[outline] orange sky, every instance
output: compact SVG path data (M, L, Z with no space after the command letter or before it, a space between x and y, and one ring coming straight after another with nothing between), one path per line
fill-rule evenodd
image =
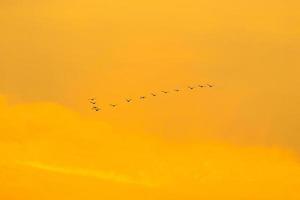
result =
M293 0L243 1L239 0L221 1L171 0L146 2L138 1L54 0L50 2L45 0L9 1L0 1L0 157L0 198L12 200L27 199L197 199L299 199L300 171L299 155L300 151L300 105L299 91L300 13L300 2ZM134 98L163 90L170 90L205 83L214 83L216 87L163 95L126 105L124 101L126 97ZM87 99L96 96L103 111L99 113L91 112ZM117 109L108 108L110 103L121 104Z

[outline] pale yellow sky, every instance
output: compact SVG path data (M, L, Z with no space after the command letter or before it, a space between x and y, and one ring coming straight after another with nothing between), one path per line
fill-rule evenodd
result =
M299 61L298 54L300 47L298 1L192 1L152 1L147 3L138 1L63 1L5 1L1 3L1 26L0 41L1 47L0 92L11 97L10 101L24 102L39 101L49 101L62 104L81 112L87 111L86 99L92 95L100 99L100 104L123 101L124 97L142 95L154 91L176 87L185 87L190 84L213 82L219 86L210 94L184 95L156 101L106 115L127 123L128 115L132 116L133 121L139 119L148 128L161 129L172 134L174 130L198 132L204 129L198 121L205 121L205 130L210 128L213 135L235 138L238 133L238 140L280 144L295 149L299 146L299 93ZM164 124L173 124L174 120L184 125L180 127L171 128Z
M204 158L214 163L207 168L223 176L226 184L235 182L227 176L229 171L219 169L216 165L231 168L223 157L231 159L237 172L242 174L239 180L244 182L250 173L257 181L240 189L251 188L259 194L259 184L272 184L271 176L278 172L270 170L264 178L263 173L273 166L280 168L279 172L284 178L291 164L291 172L296 174L300 149L300 99L299 95L300 53L300 3L295 0L252 1L230 0L197 1L193 0L137 1L55 0L51 1L39 0L0 1L0 95L5 103L1 103L0 142L3 147L0 155L8 151L17 158L3 162L11 177L19 180L18 170L29 170L32 176L28 174L17 188L31 199L40 197L46 193L32 194L38 187L36 182L32 188L23 189L28 177L39 183L33 168L38 165L36 171L58 171L57 178L45 175L54 182L62 179L61 172L70 171L71 181L76 180L76 174L95 174L99 177L106 169L109 173L104 177L116 177L109 174L113 170L117 175L128 177L135 180L137 175L135 169L126 170L125 161L136 162L144 168L144 178L136 178L141 182L176 182L170 188L182 187L182 196L189 190L170 177L180 174L180 178L185 179L187 187L196 188L189 174L182 175L183 170L191 173L193 161L212 149L216 149L216 155ZM134 98L162 90L180 89L204 83L214 83L217 87L161 96L125 105L124 99L128 97ZM103 152L94 144L85 151L75 150L83 156L68 158L71 149L87 146L94 141L103 140L102 133L109 135L106 150L110 154L101 161L91 161L95 151L103 157ZM131 149L115 164L109 157L117 156L122 139L118 137L129 134L124 145L139 148L146 146L138 155ZM272 157L264 166L263 170L255 176L256 171L248 168L244 172L241 166L249 159L250 167L270 156ZM95 96L103 110L100 114L91 112L87 99ZM182 156L169 160L162 172L156 168L165 159L178 155L179 150L194 155L186 159ZM188 162L169 177L159 178L159 173L164 173L178 162ZM154 161L153 167L149 160L141 163L134 159L142 155ZM227 198L238 199L239 194L222 192ZM280 194L266 190L264 200ZM101 197L94 192L98 182L92 179L91 188L95 197ZM107 106L111 103L121 104L114 111ZM11 163L32 163L24 168ZM1 194L14 199L10 190ZM62 195L63 190L54 192L52 197ZM162 187L164 197L168 197L168 189ZM291 177L286 185L298 183ZM162 155L150 151L162 151L171 148ZM17 186L11 181L7 187L11 189ZM194 150L186 148L191 143L196 146ZM85 183L90 181L80 176L79 180ZM203 170L203 165L198 163L195 168ZM199 193L192 193L191 198L197 198ZM249 193L250 199L259 199ZM48 190L53 183L46 183ZM58 140L58 151L54 148ZM207 179L214 180L215 174ZM106 168L102 168L103 163L107 163ZM86 173L89 168L94 173ZM84 187L75 183L74 187ZM64 117L55 119L59 114ZM69 184L68 180L60 184ZM75 129L70 124L77 124ZM269 187L280 187L276 184ZM245 148L251 148L250 153ZM159 189L154 192L160 194Z

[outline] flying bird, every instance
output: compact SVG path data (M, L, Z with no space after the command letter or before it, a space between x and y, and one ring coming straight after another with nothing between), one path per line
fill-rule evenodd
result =
M146 97L145 96L141 96L140 99L145 99Z
M110 104L110 106L115 107L118 105L116 104Z
M198 86L202 88L206 86L200 85Z
M176 92L177 92L181 91L178 89L173 90Z
M158 96L156 94L152 93L150 94L155 97L156 96Z
M161 91L162 93L167 94L169 92L167 91Z
M95 105L92 109L96 111L96 112L99 111L101 111L99 110L101 109L96 106Z
M194 88L195 87L188 86L189 89L193 90Z
M96 99L92 98L90 99L88 99L91 104L96 104Z
M132 99L126 99L126 100L128 103L132 101Z
M209 87L213 87L213 85L207 84Z

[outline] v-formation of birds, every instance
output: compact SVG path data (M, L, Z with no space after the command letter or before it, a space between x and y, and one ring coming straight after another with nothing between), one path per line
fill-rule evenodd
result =
M88 99L92 107L92 110L97 112L100 111L101 111L102 107L99 107L95 98L92 98ZM207 87L211 88L215 86L210 84L204 84L206 85L190 86L184 89L192 90L196 89L197 88L202 88ZM132 103L134 100L131 98L126 98L124 102L127 103ZM159 93L150 93L149 97L150 96L155 97L159 95ZM136 100L143 100L147 98L147 96L138 96L140 97ZM167 91L163 90L159 92L163 94L167 94L171 92L172 91ZM118 106L118 104L109 104L110 107L114 108ZM174 89L173 92L177 92L175 93L182 91L183 89Z

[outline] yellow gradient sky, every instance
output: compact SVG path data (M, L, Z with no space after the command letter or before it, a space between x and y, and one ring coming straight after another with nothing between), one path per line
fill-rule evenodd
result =
M137 1L59 0L2 0L0 7L0 199L16 200L65 199L205 199L209 200L226 199L234 200L247 199L298 200L300 196L298 189L300 185L300 92L300 58L300 3L295 0L254 0L250 1L234 0ZM103 111L98 113L92 112L87 101L89 97L96 97ZM195 85L213 82L215 87L190 91L186 89L188 85ZM184 89L179 94L173 93L150 98L149 93L175 89ZM130 105L123 102L126 97L135 99ZM143 101L135 101L140 94L148 97ZM120 105L115 109L109 108L110 102Z

